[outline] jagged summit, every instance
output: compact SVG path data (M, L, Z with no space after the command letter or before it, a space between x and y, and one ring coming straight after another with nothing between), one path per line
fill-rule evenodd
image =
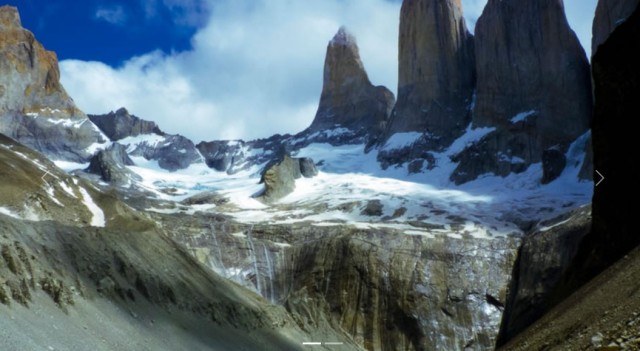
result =
M5 30L8 28L18 28L22 27L18 9L13 6L5 5L0 7L0 30Z
M373 134L382 129L394 102L394 95L385 87L372 85L370 81L360 57L359 50L355 37L343 26L338 31L328 45L325 59L323 88L318 109L315 118L308 131L313 132L342 127Z

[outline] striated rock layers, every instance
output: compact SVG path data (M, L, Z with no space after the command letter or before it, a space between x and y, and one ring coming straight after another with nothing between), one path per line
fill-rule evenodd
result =
M473 38L467 29L463 18L460 0L405 0L402 5L400 21L398 99L389 124L387 137L399 132L425 132L433 141L431 147L435 149L445 147L460 135L470 121L470 109L475 81L474 47Z
M171 236L188 247L197 258L223 276L252 287L270 301L285 306L300 325L313 321L320 329L325 323L348 333L367 350L484 350L493 349L499 327L508 284L519 241L513 238L480 239L468 238L455 239L446 235L430 237L405 235L392 229L369 228L359 229L345 225L331 226L317 226L306 223L281 225L259 224L250 227L234 224L220 216L215 218L193 216L190 220L198 220L201 225L188 228L173 218L164 221Z
M345 27L341 27L333 39L329 42L325 59L323 88L318 109L314 120L307 131L314 132L341 127L371 135L375 135L381 132L395 102L394 94L385 87L372 85L369 79L359 55L359 51L355 37L347 31Z
M0 9L0 132L52 157L78 161L87 160L90 154L87 149L91 144L105 141L97 129L76 106L59 82L60 76L56 54L45 50L32 33L22 27L17 8L3 5Z
M477 68L477 81L476 100L473 116L473 127L492 127L496 130L458 156L459 166L451 177L457 184L473 179L481 174L490 172L500 175L522 171L530 164L540 162L544 151L554 146L565 153L569 144L588 131L592 107L591 83L588 60L575 34L570 28L565 16L563 2L559 0L490 0L478 21L475 33L475 48Z

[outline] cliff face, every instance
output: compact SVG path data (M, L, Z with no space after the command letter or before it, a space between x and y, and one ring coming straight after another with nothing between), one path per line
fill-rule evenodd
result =
M400 19L398 99L387 132L388 136L400 132L426 132L434 142L434 147L447 145L464 130L470 119L469 111L475 82L473 39L467 29L463 18L460 0L405 0L402 6Z
M383 86L373 86L370 81L360 58L359 51L355 37L342 26L328 45L325 59L323 88L319 106L314 120L309 128L309 132L314 132L341 127L376 135L382 130L394 104L395 100L393 93Z
M634 184L633 173L629 168L629 152L637 148L635 131L626 123L630 116L636 116L638 108L637 99L640 94L640 54L640 7L637 7L631 16L624 22L618 25L607 40L601 44L592 59L595 103L592 131L594 164L593 168L605 176L605 180L594 189L593 206L593 222L592 231L580 248L580 253L575 265L573 274L577 285L582 283L617 260L640 243L640 238L635 231L634 215L629 200L628 185Z
M624 124L629 117L637 114L637 98L640 94L640 7L636 6L631 15L612 29L609 21L603 21L603 9L613 5L612 1L600 0L594 26L594 39L598 33L613 32L599 46L592 58L595 104L592 125L593 155L593 168L605 176L604 181L594 188L594 193L591 216L583 209L560 225L525 238L516 267L509 301L503 321L501 342L507 341L544 314L548 313L521 337L517 337L506 349L532 349L537 344L558 345L571 343L596 346L609 345L613 342L618 347L622 339L615 337L609 340L606 334L620 335L620 331L631 328L634 324L619 316L625 311L634 311L628 307L637 303L638 297L632 283L638 280L626 277L620 282L620 275L637 275L637 254L627 254L640 244L640 239L635 228L633 209L628 196L629 184L633 184L632 173L628 167L628 152L635 148L635 131ZM591 302L605 296L607 301L614 301L614 294L626 300L622 310L619 303ZM626 347L635 347L632 340L625 338ZM548 328L549 319L553 319L557 328ZM581 349L585 346L562 346L569 349ZM601 313L605 309L611 312L605 319ZM551 308L564 299L562 304L550 312ZM609 267L610 272L597 275ZM589 321L580 326L576 321ZM605 290L616 290L605 294ZM535 338L535 343L527 344ZM585 283L585 288L578 290Z
M497 130L476 146L457 158L461 163L451 179L459 183L473 179L484 172L492 172L502 176L514 171L523 170L530 164L540 162L545 150L556 148L565 153L569 145L588 130L592 109L592 99L589 64L576 36L567 23L562 0L490 0L476 25L475 49L477 68L477 86L473 122L474 127L493 127ZM520 168L504 162L500 158L522 160Z
M235 223L221 216L194 216L188 221L196 221L197 225L185 226L180 218L168 217L162 220L174 239L186 245L196 257L221 275L252 288L271 301L285 306L299 323L309 321L343 330L367 350L486 350L494 347L505 302L507 287L519 240L510 238L478 239L468 237L453 238L446 235L414 236L388 229L358 229L348 225L332 226L318 226L301 223L288 225L246 225Z
M624 22L634 11L640 2L640 0L626 0L622 1L616 0L600 0L597 5L596 12L593 24L592 49L592 57L596 53L600 45L606 41L609 36L617 26Z
M45 50L30 31L22 28L17 8L3 5L0 9L0 132L50 156L75 161L86 161L90 155L88 147L97 142L105 141L97 129L76 106L59 82L60 74L55 53ZM71 126L76 128L67 130Z

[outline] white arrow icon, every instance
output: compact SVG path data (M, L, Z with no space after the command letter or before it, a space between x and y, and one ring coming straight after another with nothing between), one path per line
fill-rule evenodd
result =
M595 186L597 187L605 178L598 170L595 170L596 173L600 176L600 180L596 182Z

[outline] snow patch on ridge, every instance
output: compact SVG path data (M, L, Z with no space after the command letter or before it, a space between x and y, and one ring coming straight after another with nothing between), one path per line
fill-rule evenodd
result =
M105 223L105 218L104 213L100 207L94 202L92 198L87 191L83 187L79 187L80 194L82 195L84 205L85 205L92 214L92 217L90 225L96 227L105 227L106 221Z

